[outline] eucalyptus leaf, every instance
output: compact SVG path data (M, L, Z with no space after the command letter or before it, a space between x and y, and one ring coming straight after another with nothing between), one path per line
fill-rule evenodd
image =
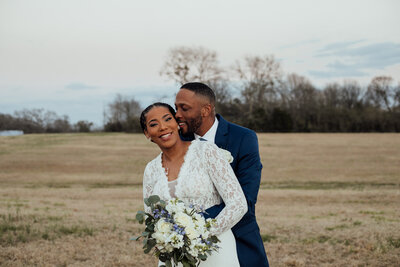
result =
M151 204L155 204L160 201L160 197L157 195L153 195L148 198L148 202Z
M148 229L153 232L155 227L155 225L153 224L151 224L147 226Z
M138 212L136 215L136 219L141 225L144 221L144 214Z
M147 243L152 246L154 247L156 244L157 243L155 239L149 239L149 241Z
M152 217L148 217L147 219L146 217L145 223L147 226L151 224L152 224L153 218Z
M143 233L142 231L142 236L149 236L150 233L146 231L144 231Z
M154 249L155 244L156 246L156 241L154 239L150 239L147 243L147 249L150 251L153 247Z
M148 206L150 206L149 198L144 198L144 203Z
M144 248L144 253L147 254L151 251L152 247L151 246L147 246L145 250Z
M215 243L219 242L219 239L215 236L211 236L210 240L211 238L211 242Z
M138 241L142 236L134 236L129 239L133 241Z
M195 261L195 258L189 254L187 255L186 256L190 262L191 262Z
M198 255L198 258L203 261L207 259L207 256L203 254L199 254L201 255Z

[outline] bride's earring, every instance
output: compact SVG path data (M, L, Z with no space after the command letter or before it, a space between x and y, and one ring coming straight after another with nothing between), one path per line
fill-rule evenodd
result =
M178 124L178 132L180 130L180 126Z

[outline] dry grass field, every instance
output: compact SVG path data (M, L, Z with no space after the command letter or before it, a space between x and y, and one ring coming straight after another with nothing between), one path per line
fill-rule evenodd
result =
M0 137L0 266L156 266L156 260L142 253L140 244L128 239L139 232L143 227L135 222L135 212L142 208L141 180L145 164L160 152L140 134L80 134L28 135L13 137ZM257 215L262 235L271 266L400 266L400 134L259 134L261 156L264 167L257 208Z

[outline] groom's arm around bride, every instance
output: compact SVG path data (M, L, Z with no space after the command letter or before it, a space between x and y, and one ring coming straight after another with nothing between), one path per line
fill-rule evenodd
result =
M207 85L200 83L187 83L181 87L176 97L177 120L180 122L181 129L183 134L199 137L206 137L207 140L213 142L219 147L230 151L233 157L233 161L231 165L237 177L242 188L247 201L248 211L244 216L232 229L235 236L239 261L241 266L268 266L268 262L264 247L255 215L255 206L260 184L262 165L260 160L257 137L254 131L248 129L234 124L227 121L221 116L214 113L215 96L213 92ZM224 206L223 204L214 206L207 210L208 217L216 217Z

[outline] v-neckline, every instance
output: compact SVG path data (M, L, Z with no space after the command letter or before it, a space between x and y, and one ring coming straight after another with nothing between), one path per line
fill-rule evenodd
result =
M195 140L192 140L188 147L186 152L183 158L183 162L178 172L178 173L177 177L173 180L169 181L168 178L168 177L165 172L165 170L162 165L162 157L163 153L161 151L160 156L159 165L161 169L165 179L167 182L168 185L168 182L177 181L179 180L180 176L182 172L182 170L185 166L186 165L187 157L189 153L189 149L190 150L192 145ZM177 187L178 183L178 182L176 184Z

